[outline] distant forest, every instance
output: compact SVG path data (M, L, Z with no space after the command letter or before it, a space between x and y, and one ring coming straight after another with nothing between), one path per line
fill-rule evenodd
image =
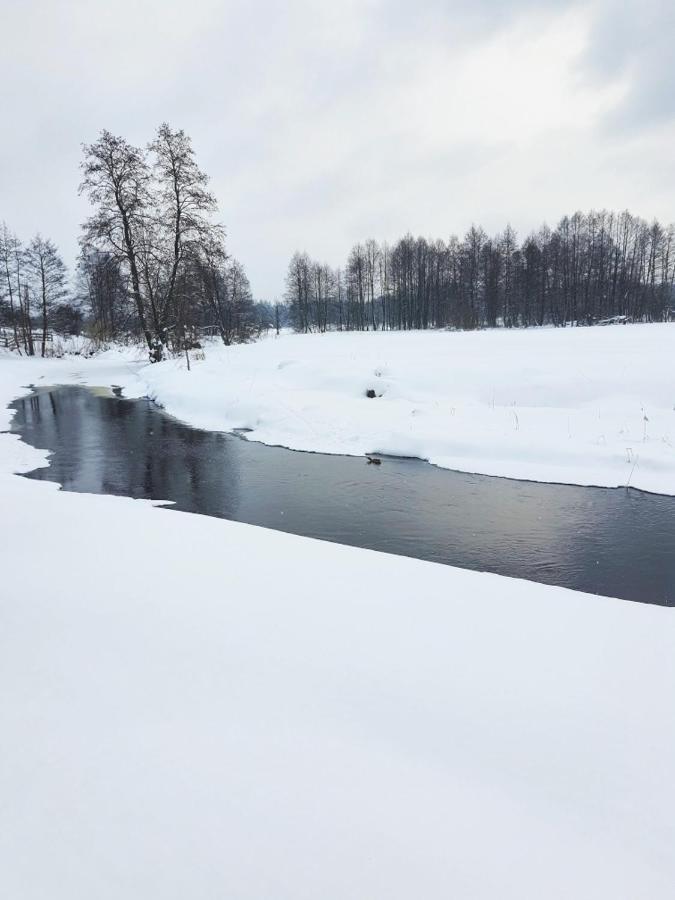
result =
M647 222L628 213L592 212L564 217L553 231L545 225L520 242L512 228L491 239L481 227L472 227L464 238L432 241L407 235L392 246L371 240L354 245L342 270L312 260L306 253L296 253L290 262L286 282L286 297L293 326L298 332L346 330L513 327L583 325L614 318L636 321L666 321L673 313L673 281L675 277L674 228Z

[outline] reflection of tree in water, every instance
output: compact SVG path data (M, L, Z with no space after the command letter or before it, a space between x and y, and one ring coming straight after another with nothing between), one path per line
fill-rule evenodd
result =
M23 439L33 446L51 451L54 455L70 459L70 465L63 471L60 480L65 486L70 487L70 474L79 467L82 457L79 437L84 417L74 409L82 403L77 393L82 393L81 389L75 388L39 389L28 396L15 400L9 407L16 411L11 424L12 431L20 433ZM46 480L55 480L48 467L37 470L36 477Z
M165 415L148 401L131 401L97 394L85 388L69 386L36 392L12 403L15 414L11 427L32 445L52 452L49 466L36 470L33 477L44 480L58 481L68 490L102 493L161 500L173 500L178 509L235 518L239 504L239 459L225 435L194 430Z
M228 452L228 444L222 435L192 429L160 412L148 401L130 401L107 399L103 403L112 426L114 446L123 450L116 453L116 464L108 473L106 490L119 492L120 478L127 484L123 492L133 496L161 500L173 500L178 509L228 517L237 515L239 481L235 455Z

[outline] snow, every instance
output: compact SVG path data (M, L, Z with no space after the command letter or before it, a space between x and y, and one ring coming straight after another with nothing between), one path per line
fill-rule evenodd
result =
M140 374L146 389L171 413L195 425L216 430L251 428L250 438L295 449L359 455L369 452L420 457L445 468L513 478L615 487L627 485L662 494L675 494L675 325L659 324L565 329L497 330L481 332L341 333L273 337L248 346L208 347L205 361L195 359L188 374L184 359L146 368ZM376 390L376 400L365 397L368 389Z
M0 798L0 893L15 900L125 900L357 898L493 899L670 900L675 888L675 715L675 619L672 611L300 538L227 521L157 509L147 501L63 493L54 485L13 476L42 463L46 455L4 432L0 437ZM0 431L10 423L6 404L29 383L125 383L130 394L152 378L174 411L188 419L187 379L211 388L195 417L226 416L248 354L296 361L297 392L307 397L307 374L328 371L341 335L327 341L324 369L309 337L214 353L188 374L172 363L147 370L128 354L110 353L94 360L31 361L0 358ZM324 402L339 418L356 404L336 370L334 394ZM357 391L367 374L365 350L354 362L347 382ZM263 370L247 401L258 410L272 376ZM646 375L635 375L639 395L660 397ZM289 376L281 375L279 391L290 397ZM386 377L394 384L404 349ZM221 408L214 402L219 371Z

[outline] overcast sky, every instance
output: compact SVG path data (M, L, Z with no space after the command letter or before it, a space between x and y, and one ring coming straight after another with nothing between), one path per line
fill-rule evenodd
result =
M435 238L463 233L474 221L494 233L509 222L521 233L578 208L627 208L647 218L675 219L675 4L670 0L602 0L578 3L553 0L369 0L232 2L228 0L82 0L0 0L0 107L3 125L0 143L0 216L25 239L38 230L57 241L70 265L76 257L79 226L88 208L77 195L82 142L92 142L103 127L144 145L163 120L192 136L198 159L209 174L227 230L229 251L244 262L257 298L281 296L288 259L296 248L337 266L354 242L371 236L392 241L407 231Z

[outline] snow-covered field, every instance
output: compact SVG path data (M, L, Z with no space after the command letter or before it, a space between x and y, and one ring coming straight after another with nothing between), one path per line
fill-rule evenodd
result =
M201 427L222 430L243 427L253 429L250 438L295 449L363 455L366 451L420 457L447 468L526 479L607 486L630 485L658 493L675 494L675 324L564 329L503 330L468 333L338 333L274 337L249 346L208 347L206 361L195 360L190 374L181 360L147 368L140 374L148 390L172 414ZM365 397L368 389L376 391L376 399Z
M3 432L0 445L0 895L15 900L163 900L400 898L670 900L675 889L675 713L675 618L672 611L328 544L215 519L155 509L149 502L68 493L11 474L37 466L46 456ZM177 362L146 369L116 353L93 360L30 361L0 357L0 430L9 427L7 404L28 383L126 384L128 395L150 383L172 412L201 424L254 425L272 409L275 378L280 401L310 413L297 438L327 424L359 416L364 428L387 398L398 417L409 400L394 396L406 345L386 365L373 349L357 357L347 380L335 370L333 393L311 382L337 365L341 337L287 339L214 353L187 374ZM673 386L653 384L656 373L670 377L665 344L671 333L655 326L643 376L634 362L636 395L656 406ZM598 397L612 378L624 402L631 375L618 367L613 377L591 362L586 372ZM391 387L373 402L359 396L376 364ZM247 354L261 361L260 388L244 376ZM507 397L515 383L515 361L497 382ZM567 404L580 403L578 373L557 396L569 390ZM418 385L421 420L437 415ZM623 357L631 330L618 331L615 359ZM204 393L198 411L187 404L195 384ZM439 347L459 346L459 335L439 335ZM410 354L419 353L425 335L412 335ZM438 375L441 363L428 342L430 366ZM668 423L663 405L647 424ZM491 413L490 401L477 405L476 417ZM661 439L652 430L638 452Z

